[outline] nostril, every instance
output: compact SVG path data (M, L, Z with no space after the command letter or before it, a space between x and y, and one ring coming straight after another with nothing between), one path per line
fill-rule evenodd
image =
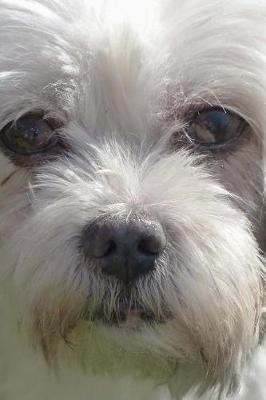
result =
M106 243L106 246L104 250L102 255L98 258L102 258L107 257L111 255L116 252L117 248L117 247L116 243L112 240L108 240L110 241Z
M108 257L115 253L117 249L117 246L115 242L111 238L110 240L102 241L103 242L99 241L94 247L93 252L94 257L100 259Z
M144 238L139 241L137 248L139 252L146 256L154 256L158 255L161 251L162 250L160 242L158 241L153 237L146 237L148 238Z

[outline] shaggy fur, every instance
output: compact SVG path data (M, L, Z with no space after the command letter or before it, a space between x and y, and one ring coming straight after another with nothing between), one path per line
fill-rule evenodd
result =
M55 0L0 0L0 130L27 113L38 113L48 120L56 121L58 134L65 145L56 155L16 156L1 143L0 166L0 254L1 258L0 331L0 398L5 400L84 399L185 399L226 397L236 392L234 399L265 399L265 349L258 344L263 338L264 217L266 94L266 5L258 0L160 0L131 1ZM138 279L129 291L116 278L103 275L95 262L87 260L80 246L80 237L85 227L100 217L127 219L144 215L161 223L168 244L157 263L155 272ZM244 118L249 126L235 147L222 151L205 151L186 142L184 134L191 117L202 109L220 107ZM133 306L137 304L155 319L156 323L149 323L129 313L127 320L114 326L111 321L123 301ZM103 321L94 321L94 315L100 312Z

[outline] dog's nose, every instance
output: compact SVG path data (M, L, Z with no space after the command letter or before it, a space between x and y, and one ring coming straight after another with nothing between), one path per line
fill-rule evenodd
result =
M82 245L86 257L90 260L94 260L101 267L104 274L115 276L119 280L127 284L141 276L150 272L156 267L156 261L162 252L166 244L166 240L164 232L161 225L157 222L145 219L131 219L130 221L112 218L106 218L97 221L88 226L83 232L82 237Z

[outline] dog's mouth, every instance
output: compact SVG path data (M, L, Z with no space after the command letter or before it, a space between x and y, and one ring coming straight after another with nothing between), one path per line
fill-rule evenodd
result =
M113 326L115 325L119 327L125 327L125 326L134 328L140 326L143 322L150 323L156 323L156 317L152 313L148 312L142 307L137 306L133 306L126 309L120 308L116 309L111 312L107 312L103 309L100 309L93 313L88 315L89 319L97 324L101 324Z
M145 324L153 325L165 323L170 317L170 313L164 313L164 315L160 315L150 310L148 310L140 304L127 304L123 304L118 306L113 310L108 312L105 307L101 307L92 313L87 314L86 318L97 324L101 324L111 326L116 326L122 328L130 328L134 329L139 328Z

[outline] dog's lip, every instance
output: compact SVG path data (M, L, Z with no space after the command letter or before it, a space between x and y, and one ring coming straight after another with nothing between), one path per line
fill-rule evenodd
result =
M140 307L130 307L124 312L125 316L125 320L128 321L139 319L140 320L146 320L147 314L147 313L144 308Z
M135 329L139 327L145 320L145 314L143 310L143 309L134 308L130 308L126 311L124 321L119 322L119 326L123 327L123 326L127 328L128 329Z
M132 327L135 325L139 325L144 322L156 322L156 317L152 313L148 311L143 307L139 305L134 305L125 307L125 305L119 307L111 313L112 314L107 316L101 308L92 314L88 313L88 314L85 318L93 321L109 325L126 326Z
M143 314L143 309L133 308L129 308L126 313L126 315L128 318L131 317L141 317L142 312Z
M109 326L116 326L122 328L133 329L140 328L143 324L147 324L151 325L164 323L171 317L169 313L164 315L164 317L160 316L157 316L153 313L140 305L134 305L125 307L125 305L115 310L110 314L106 315L103 310L100 309L92 314L88 313L86 319L90 320L97 324Z

